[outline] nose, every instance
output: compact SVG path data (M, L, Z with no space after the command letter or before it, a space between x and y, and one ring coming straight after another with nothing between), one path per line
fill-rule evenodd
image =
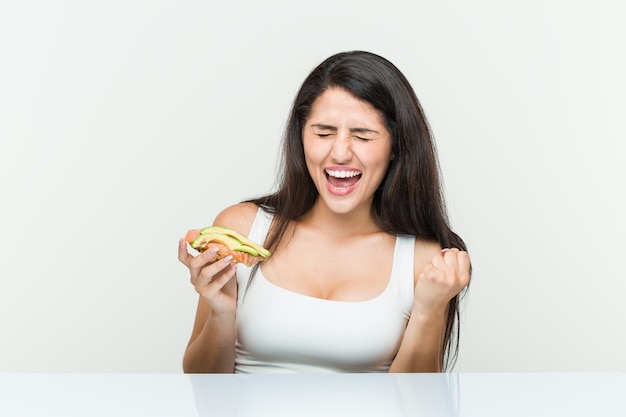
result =
M351 160L352 156L351 137L347 135L337 135L333 141L330 155L334 163L345 163Z

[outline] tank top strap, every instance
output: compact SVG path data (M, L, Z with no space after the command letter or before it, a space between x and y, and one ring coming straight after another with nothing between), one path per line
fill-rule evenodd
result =
M260 244L264 243L267 234L273 218L273 214L259 207L252 225L247 237L251 240ZM243 300L246 290L252 278L251 273L252 269L247 267L243 264L239 264L237 267L238 296L240 300ZM240 304L238 303L238 309Z
M270 226L273 219L274 215L261 207L259 207L249 233L248 236L249 239L260 244L263 244L267 235Z
M416 237L411 235L397 235L393 263L392 276L393 284L397 289L400 299L402 310L408 318L413 307L414 297L414 267L415 247Z

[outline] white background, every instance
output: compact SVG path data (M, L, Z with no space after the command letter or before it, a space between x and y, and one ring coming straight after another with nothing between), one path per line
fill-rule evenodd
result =
M467 241L474 264L473 282L464 306L461 353L457 371L491 371L626 370L626 275L624 265L626 148L624 123L626 88L624 8L621 1L552 0L406 1L226 2L165 0L73 1L2 2L0 19L0 371L139 372L180 372L182 354L190 333L197 299L184 268L176 259L177 242L187 229L208 225L223 207L268 192L273 186L280 139L293 96L308 72L327 56L343 50L362 49L382 54L396 64L412 83L427 113L437 140L453 227Z

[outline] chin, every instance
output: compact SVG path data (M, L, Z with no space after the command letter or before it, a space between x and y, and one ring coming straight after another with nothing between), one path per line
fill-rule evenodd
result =
M344 201L337 201L337 197L333 196L327 199L323 199L323 203L332 213L340 215L347 215L358 211L362 208L362 204L359 204L355 202L349 201L344 197L341 199Z

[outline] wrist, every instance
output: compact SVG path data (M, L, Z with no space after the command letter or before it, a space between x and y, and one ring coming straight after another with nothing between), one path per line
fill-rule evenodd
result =
M426 322L436 321L440 320L445 319L448 310L447 306L439 307L433 307L435 306L427 307L415 304L411 312L411 317L419 321Z
M209 316L208 321L215 324L222 323L230 323L235 321L235 312L228 310L212 310Z

